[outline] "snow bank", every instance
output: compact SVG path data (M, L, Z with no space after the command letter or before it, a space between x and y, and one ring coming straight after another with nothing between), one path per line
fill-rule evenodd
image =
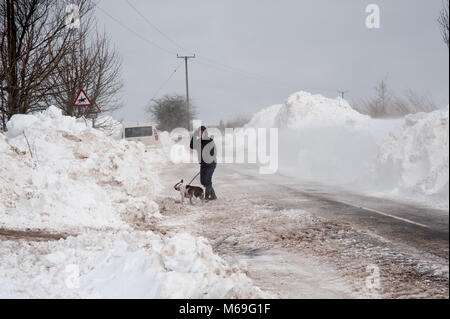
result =
M176 132L171 133L167 132L160 132L159 135L162 147L167 158L169 158L171 162L175 164L186 163L193 163L194 158L191 151L189 146L190 142L190 136L177 136Z
M352 109L348 102L342 98L333 99L327 98L321 95L314 95L307 92L301 91L289 96L285 103L271 106L264 109L255 114L246 126L250 128L271 128L276 127L282 129L288 129L297 130L304 127L313 126L328 126L337 124L347 126L351 126L368 120L369 116L363 115Z
M276 120L278 114L283 106L282 104L278 104L264 109L254 115L250 121L246 126L246 127L253 128L270 128L277 127L278 125L275 120Z
M171 237L162 237L150 232L136 232L130 233L122 231L115 233L100 233L92 232L57 242L30 243L26 245L12 241L0 244L0 298L185 298L255 298L265 296L260 290L252 286L250 279L237 269L229 267L222 259L213 253L211 248L204 239L181 233Z
M123 124L120 122L116 120L111 116L107 115L101 115L96 119L95 124L96 128L104 132L106 135L111 137L116 140L120 140L122 138L123 128Z
M7 125L8 129L6 136L1 138L0 170L2 177L0 200L4 207L0 211L0 226L19 229L32 228L40 228L61 230L83 227L127 227L127 223L135 219L157 217L159 213L156 204L151 200L158 193L159 185L156 173L152 168L152 153L146 151L142 144L113 140L100 131L90 128L84 121L62 115L61 111L53 106L44 112L33 115L15 115Z
M162 217L154 200L160 189L157 172L162 160L159 150L147 150L143 144L116 140L99 130L93 129L82 120L64 116L57 108L51 107L44 112L32 115L17 115L7 124L9 133L0 135L0 229L27 231L31 229L38 234L69 233L75 236L57 241L37 242L17 239L7 240L0 235L0 298L256 298L265 296L241 270L229 266L213 252L205 239L168 231L169 235L160 235L153 232L135 230L155 227L155 220Z
M362 121L368 120L367 116L363 115L352 109L348 102L343 99L331 99L318 95L313 95L307 92L301 91L290 96L276 115L275 122L279 128L287 127L293 129L299 129L306 126L317 125L323 126L326 125L333 125L337 124L347 126L358 124ZM273 107L268 109L273 109Z
M289 174L311 181L317 181L329 184L348 185L354 185L365 176L370 167L368 163L377 156L377 142L369 126L370 118L359 113L352 109L346 100L340 99L330 99L319 95L315 95L305 92L299 92L290 96L282 106L273 106L256 114L246 127L279 127L279 161L281 170L287 170Z
M305 180L320 182L325 184L342 186L354 191L383 196L391 195L405 197L422 196L431 204L448 206L448 109L427 114L412 115L400 120L377 120L361 114L351 108L348 102L340 98L332 99L300 91L290 96L283 105L276 105L263 110L255 115L246 127L279 127L279 137L280 170Z
M392 132L386 142L381 146L379 160L379 173L390 175L392 185L399 193L426 195L441 197L448 200L449 186L449 111L447 106L447 110L440 110L429 113L420 113L406 117L403 126L398 130Z

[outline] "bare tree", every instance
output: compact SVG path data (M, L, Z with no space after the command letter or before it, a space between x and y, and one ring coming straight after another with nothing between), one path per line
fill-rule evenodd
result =
M356 103L357 107L356 107L361 113L368 114L373 117L378 118L386 117L388 113L389 106L392 100L392 95L388 89L386 80L382 80L375 86L375 97L369 99L363 100L358 103Z
M431 112L439 109L435 102L434 102L432 97L430 95L422 96L418 95L418 94L411 90L408 90L405 96L408 102L408 109L407 107L408 114L420 112Z
M7 117L6 103L6 99L4 97L6 96L3 84L3 80L1 81L0 82L0 126L0 130L3 131L6 129ZM0 75L1 77L1 73Z
M0 73L1 87L1 114L3 123L11 118L15 114L24 114L44 108L43 103L52 88L45 85L48 78L54 73L62 58L77 44L74 40L81 38L80 31L89 29L87 27L81 30L68 27L66 11L67 1L55 0L5 0L0 3L0 57L1 69ZM70 2L77 6L82 24L88 25L92 18L90 14L93 8L92 0L74 0Z
M167 95L159 99L155 100L147 107L147 111L152 119L157 122L159 131L170 131L176 128L187 128L187 123L190 123L194 118L196 114L195 107L191 106L188 114L186 98L180 95Z
M440 13L440 15L438 19L438 22L440 26L442 35L444 41L447 45L449 48L449 0L445 1L443 1L443 7Z
M55 71L48 79L48 85L51 89L47 101L48 105L53 104L62 109L66 115L79 117L85 115L85 109L74 108L73 104L81 88L84 89L93 103L96 103L103 112L111 112L121 107L120 93L123 87L123 82L121 76L122 61L117 51L111 45L105 33L101 34L94 30L94 34L89 40L82 37L78 40L78 45L71 51L66 54L58 65Z
M409 89L403 96L399 96L393 93L388 89L386 81L381 81L375 88L376 95L372 98L353 102L354 108L361 113L368 115L374 118L395 118L420 112L429 112L439 109L430 96L422 96Z

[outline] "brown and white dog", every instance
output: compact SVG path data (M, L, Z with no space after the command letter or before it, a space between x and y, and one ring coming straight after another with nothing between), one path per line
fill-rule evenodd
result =
M176 184L174 187L175 190L180 192L181 198L181 203L184 204L184 200L185 198L189 198L191 206L192 204L193 206L193 198L195 198L200 199L203 204L205 200L204 191L201 187L197 187L189 185L185 186L184 184L184 180L181 180L181 182Z

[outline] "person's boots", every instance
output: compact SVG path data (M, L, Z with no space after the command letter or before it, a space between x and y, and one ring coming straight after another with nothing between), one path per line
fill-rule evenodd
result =
M210 186L210 195L209 200L217 200L217 197L214 190L212 186Z
M211 194L211 190L210 186L205 186L205 199L207 202L210 198Z

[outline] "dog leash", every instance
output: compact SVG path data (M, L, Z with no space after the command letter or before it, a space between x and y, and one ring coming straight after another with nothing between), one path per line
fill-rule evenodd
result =
M200 172L196 174L194 178L193 178L189 184L186 185L189 186L190 186L193 181L200 175Z

